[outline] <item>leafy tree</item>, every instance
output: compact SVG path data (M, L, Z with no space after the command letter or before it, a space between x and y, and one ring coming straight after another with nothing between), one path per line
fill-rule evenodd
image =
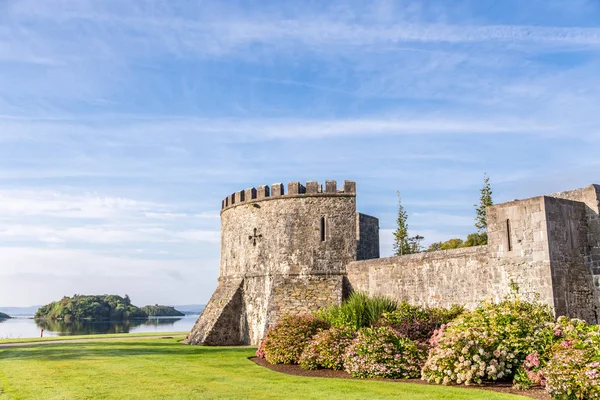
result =
M402 256L400 255L410 254L411 251L410 246L408 234L407 214L402 205L401 200L400 191L398 191L398 207L397 226L397 230L393 233L394 237L394 241L393 248L396 256Z
M454 249L458 248L463 247L463 240L459 238L453 238L441 244L441 250L445 250Z
M482 233L475 233L469 234L466 240L463 244L462 247L470 247L483 245L487 244L488 240L488 237L486 232Z
M476 209L475 227L477 228L479 234L487 233L487 207L492 206L493 204L492 195L492 191L490 183L490 179L487 173L484 177L484 186L480 190L480 199L479 204L474 205Z
M431 244L430 245L427 249L428 252L437 251L442 250L441 245L442 247L443 242L439 241L441 242L435 242Z

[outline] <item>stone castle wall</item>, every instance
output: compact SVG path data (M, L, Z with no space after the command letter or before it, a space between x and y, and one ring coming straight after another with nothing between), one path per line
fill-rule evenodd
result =
M386 295L418 305L447 307L458 303L472 308L484 299L501 300L516 283L523 297L537 299L551 306L557 314L598 322L600 311L600 186L594 185L581 189L495 205L487 209L488 245L379 259L379 221L375 218L356 212L356 186L347 180L340 191L335 181L327 181L325 187L311 180L305 186L295 182L289 184L287 195L282 184L249 189L232 194L222 201L221 260L219 286L187 339L189 344L258 344L268 327L285 315L310 312L332 304L339 304L351 290L361 290L373 294Z
M598 321L600 310L600 297L594 285L594 277L587 263L587 253L593 247L589 246L588 228L585 203L550 197L546 197L546 209L548 228L549 255L551 265L556 314L561 315L566 315L590 321Z
M357 213L357 232L356 236L357 244L357 250L356 259L359 260L375 259L380 257L379 230L379 220L374 217L360 213Z
M489 258L486 246L422 253L395 257L353 262L347 268L348 278L353 289L367 292L373 295L386 295L415 305L448 307L454 304L474 305L492 291L504 287L504 277L488 264Z
M476 247L424 253L404 256L353 262L347 268L348 278L353 289L366 291L372 294L387 295L403 301L424 306L448 307L453 304L462 304L472 308L485 298L497 301L510 292L515 283L524 297L531 299L538 299L552 307L557 314L598 323L600 295L594 286L595 248L599 235L589 233L594 232L596 219L584 202L542 196L529 199L513 201L488 208L488 245ZM596 187L589 187L582 193L590 198L596 195Z
M309 181L305 186L295 182L289 184L287 195L282 184L236 192L223 201L221 216L221 258L219 288L238 285L241 293L241 304L237 305L240 314L235 328L231 326L231 319L222 325L217 318L210 325L203 313L187 342L206 343L206 338L221 331L238 331L241 343L257 344L263 336L266 328L286 314L306 313L331 304L339 304L342 300L347 265L356 259L358 246L363 247L366 258L378 252L378 221L372 217L359 217L356 211L356 192L354 182L346 181L343 188L338 191L336 181L327 181L324 188L315 181ZM227 302L221 298L232 294L234 289L218 290L208 304ZM364 227L360 241L356 237L362 220Z
M584 188L552 194L551 197L560 198L568 200L580 202L585 205L585 217L587 229L587 244L585 250L585 263L593 278L593 285L596 297L600 299L600 213L600 185L590 185Z

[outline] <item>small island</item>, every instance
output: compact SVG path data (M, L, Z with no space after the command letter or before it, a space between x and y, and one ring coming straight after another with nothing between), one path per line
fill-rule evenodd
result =
M35 319L56 320L60 320L67 322L82 320L107 321L118 321L134 319L144 319L150 317L175 316L185 316L172 307L156 305L152 306L147 306L140 308L132 304L129 296L122 297L117 295L75 295L72 297L65 296L59 301L52 302L39 308L35 315Z
M153 306L150 305L142 307L141 310L149 317L181 317L185 316L185 314L177 310L173 307L169 306L163 306L157 304Z
M12 318L8 315L1 312L0 313L0 321L7 320L5 319L9 319Z

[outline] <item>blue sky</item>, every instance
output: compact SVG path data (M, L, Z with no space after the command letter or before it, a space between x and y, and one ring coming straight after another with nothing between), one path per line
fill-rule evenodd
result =
M600 183L598 148L600 144L600 2L594 0L458 1L289 2L0 0L0 306L41 304L75 293L128 293L135 303L206 303L215 287L218 274L220 201L236 190L277 182L335 179L357 181L359 210L381 218L383 255L390 255L396 208L396 190L401 190L412 232L425 236L426 243L461 236L473 231L474 208L484 173L490 174L496 203Z

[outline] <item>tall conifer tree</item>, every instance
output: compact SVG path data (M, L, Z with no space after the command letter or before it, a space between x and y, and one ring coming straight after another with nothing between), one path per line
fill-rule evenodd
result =
M476 209L475 226L477 229L480 235L486 234L486 238L485 242L487 243L487 207L492 206L493 204L492 196L492 192L489 175L485 174L484 177L484 186L480 190L480 200L478 205L475 205Z
M395 255L399 256L412 253L411 251L408 234L407 214L402 205L401 200L400 191L398 191L398 206L397 227L396 231L393 233L394 237L394 243L393 247Z

